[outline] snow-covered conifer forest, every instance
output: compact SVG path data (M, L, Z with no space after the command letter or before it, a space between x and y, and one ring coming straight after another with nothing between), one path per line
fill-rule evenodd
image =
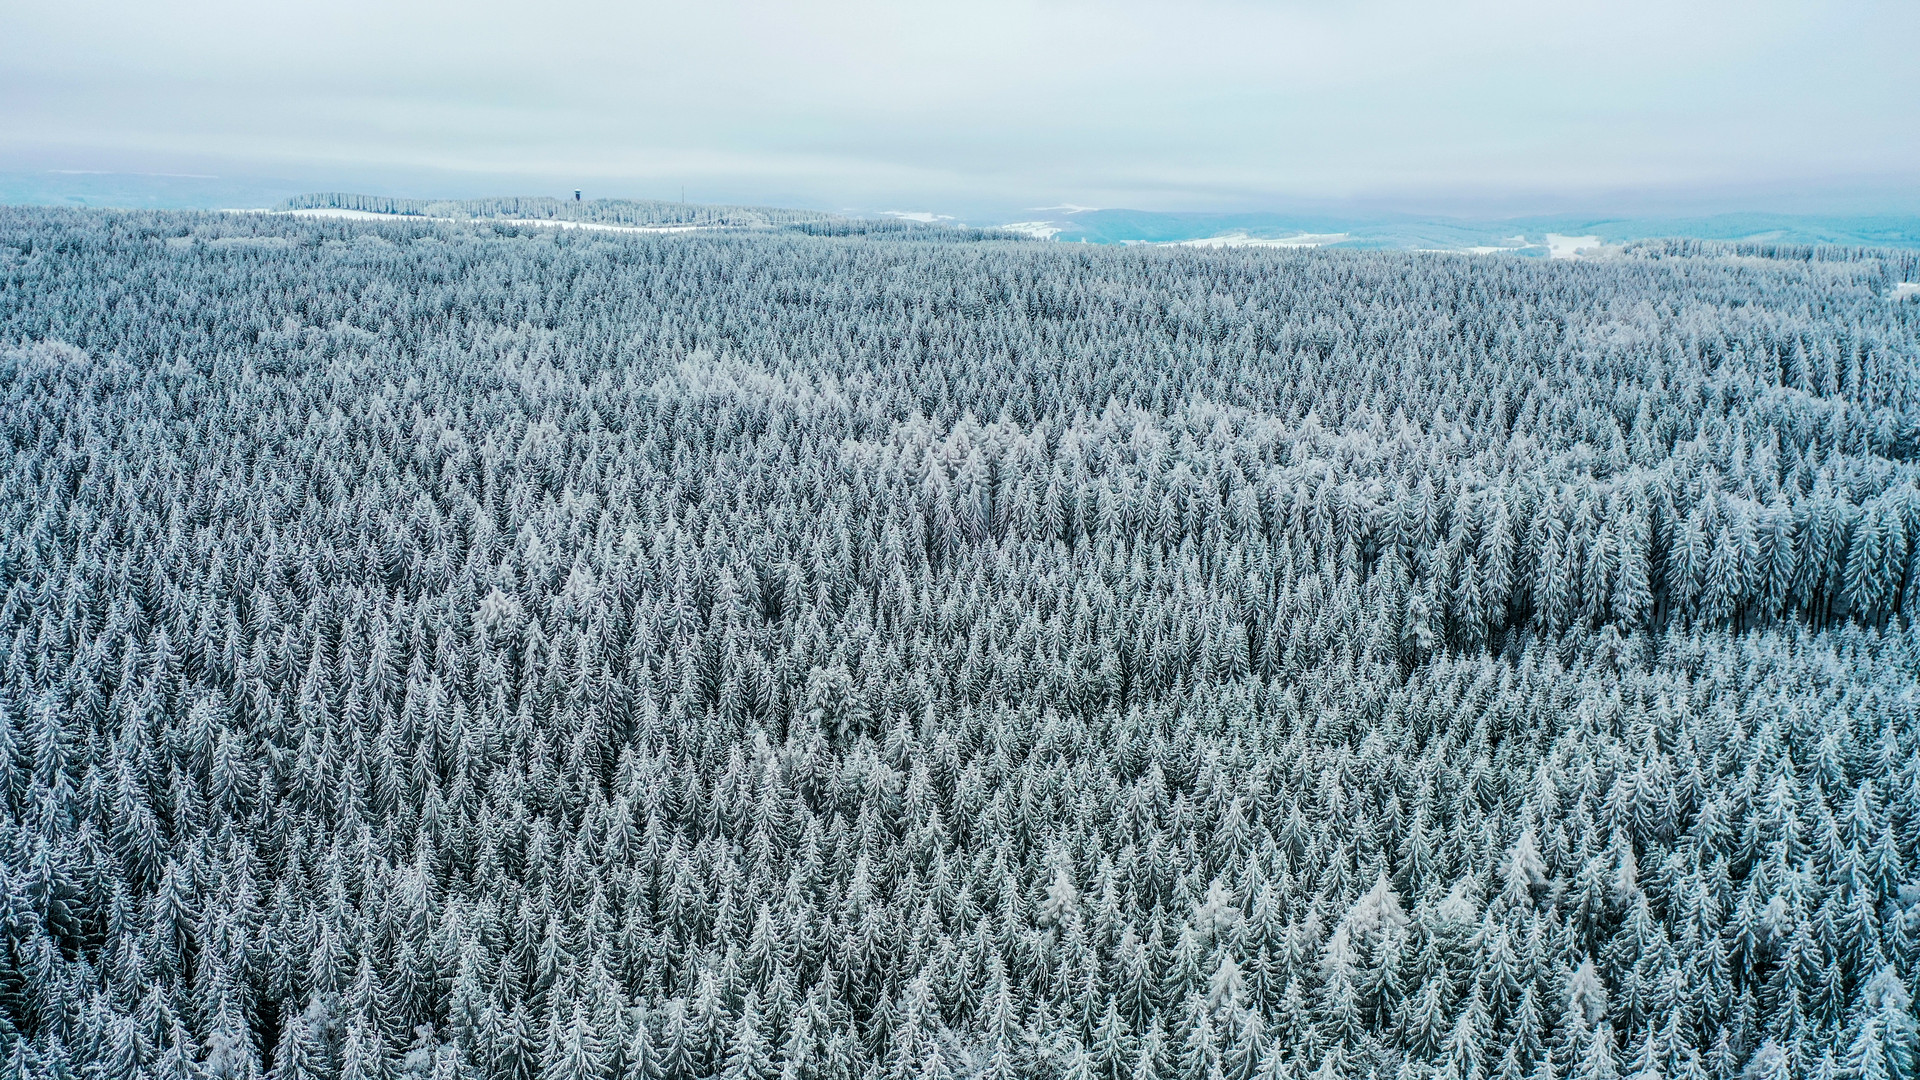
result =
M1889 299L1917 264L1894 253L1641 245L1599 262L1331 251L1115 249L921 233L628 236L516 226L0 210L0 1075L15 1077L519 1080L1280 1080L1913 1079L1920 956L1920 564L1920 305Z

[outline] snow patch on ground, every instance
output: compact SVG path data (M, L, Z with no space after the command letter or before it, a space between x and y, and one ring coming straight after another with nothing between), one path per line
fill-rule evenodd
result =
M1096 211L1101 208L1064 203L1059 205L1053 206L1030 208L1035 211L1045 212L1050 211L1059 211L1070 215L1079 213Z
M1595 254L1604 246L1599 236L1569 236L1549 233L1545 235L1551 259L1568 259L1580 257L1584 254Z
M926 224L930 224L940 221L953 221L953 216L924 211L906 211L890 210L881 212L883 216L891 217L902 220Z
M1895 284L1892 294L1892 298L1897 301L1913 298L1920 298L1920 282L1900 282Z
M1529 243L1524 235L1517 235L1512 237L1504 238L1494 244L1469 246L1458 250L1471 254L1483 255L1488 254L1509 253L1516 254L1546 246L1541 244Z
M1037 239L1048 239L1065 230L1049 221L1031 221L1003 224L994 227L1003 230L1017 233Z
M1341 242L1349 238L1349 234L1343 233L1323 234L1299 234L1294 236L1277 238L1253 237L1241 231L1220 236L1173 242L1174 246L1210 248L1263 247L1290 248L1312 248Z

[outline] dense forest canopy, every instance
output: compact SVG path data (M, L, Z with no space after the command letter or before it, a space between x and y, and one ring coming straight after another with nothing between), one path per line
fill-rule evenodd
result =
M1890 300L1911 256L1652 245L1589 263L1403 253L1110 249L916 233L628 236L492 224L370 223L227 215L0 209L0 1039L5 1077L627 1080L1041 1077L1049 1080L1914 1078L1920 949L1920 564L1920 304Z

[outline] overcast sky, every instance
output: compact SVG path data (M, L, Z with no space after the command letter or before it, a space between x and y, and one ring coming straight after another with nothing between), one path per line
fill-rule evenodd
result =
M1510 0L1113 3L889 0L502 3L495 0L332 0L328 4L219 0L0 0L0 168L186 169L295 177L446 176L481 185L509 176L625 194L800 202L830 206L1044 205L1057 202L1164 209L1272 208L1307 200L1464 201L1529 210L1618 198L1663 198L1745 209L1784 202L1915 203L1920 154L1920 2L1828 3Z

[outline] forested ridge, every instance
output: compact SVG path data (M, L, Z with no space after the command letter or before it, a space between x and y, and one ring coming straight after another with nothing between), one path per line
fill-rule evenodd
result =
M1920 959L1919 304L1889 301L1907 256L1649 246L1597 262L1329 251L1114 249L954 237L689 234L654 238L525 227L0 209L0 905L0 1038L5 1076L561 1080L1041 1077L1068 1080L1914 1078Z
M322 192L293 197L282 204L277 213L317 210L339 210L446 221L468 221L514 225L543 222L629 227L741 231L788 230L815 236L859 236L939 242L970 242L1014 239L1019 235L998 230L906 220L847 217L824 212L778 208L621 199L566 200L547 197L515 197L484 199L434 200Z
M766 228L837 223L849 220L823 212L764 207L700 204L662 200L605 199L570 200L548 197L517 197L449 200L400 198L349 193L325 192L297 196L282 203L282 210L339 209L373 213L461 219L493 218L568 221L636 226L695 226L707 228Z

